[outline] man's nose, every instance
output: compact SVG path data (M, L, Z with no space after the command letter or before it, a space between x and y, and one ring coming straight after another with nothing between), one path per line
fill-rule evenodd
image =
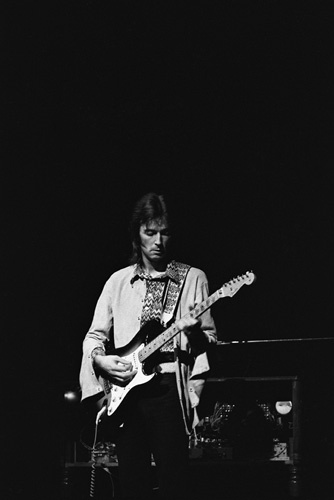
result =
M161 234L159 232L156 234L156 238L155 243L158 245L160 245L162 241Z

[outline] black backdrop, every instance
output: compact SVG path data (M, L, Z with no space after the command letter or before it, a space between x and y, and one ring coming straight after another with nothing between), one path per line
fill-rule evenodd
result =
M6 374L12 409L23 399L26 410L36 406L30 392L40 393L51 405L56 416L64 388L77 382L83 337L89 325L98 294L111 272L126 264L129 250L127 223L134 200L150 190L165 194L177 219L175 239L178 243L178 258L206 270L213 291L234 276L252 269L258 278L249 288L244 286L232 300L226 299L213 306L220 340L332 338L331 315L332 161L331 152L332 37L330 19L326 2L262 1L227 0L222 2L32 2L11 1L11 12L6 17L5 76L4 111L4 234L5 238L4 281L5 323L3 336Z

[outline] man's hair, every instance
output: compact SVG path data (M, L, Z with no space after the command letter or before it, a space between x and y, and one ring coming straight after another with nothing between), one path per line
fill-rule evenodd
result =
M129 227L132 246L132 253L129 260L131 264L142 263L142 257L140 245L140 237L139 235L140 227L154 221L163 221L169 224L167 209L164 196L152 192L145 195L136 202L130 222L130 227Z

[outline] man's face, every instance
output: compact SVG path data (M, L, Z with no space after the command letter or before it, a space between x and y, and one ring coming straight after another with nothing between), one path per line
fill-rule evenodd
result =
M140 226L139 234L140 238L142 256L144 265L149 263L153 265L164 262L167 256L168 243L170 239L169 230L166 221L162 220L156 220Z

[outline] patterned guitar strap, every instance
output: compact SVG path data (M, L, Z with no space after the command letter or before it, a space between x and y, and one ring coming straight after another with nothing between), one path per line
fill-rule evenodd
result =
M171 261L168 272L170 277L168 281L164 297L163 309L161 316L161 322L165 327L174 317L174 313L176 309L181 293L187 274L191 266L174 261ZM163 352L174 352L174 339L171 339L159 349Z

